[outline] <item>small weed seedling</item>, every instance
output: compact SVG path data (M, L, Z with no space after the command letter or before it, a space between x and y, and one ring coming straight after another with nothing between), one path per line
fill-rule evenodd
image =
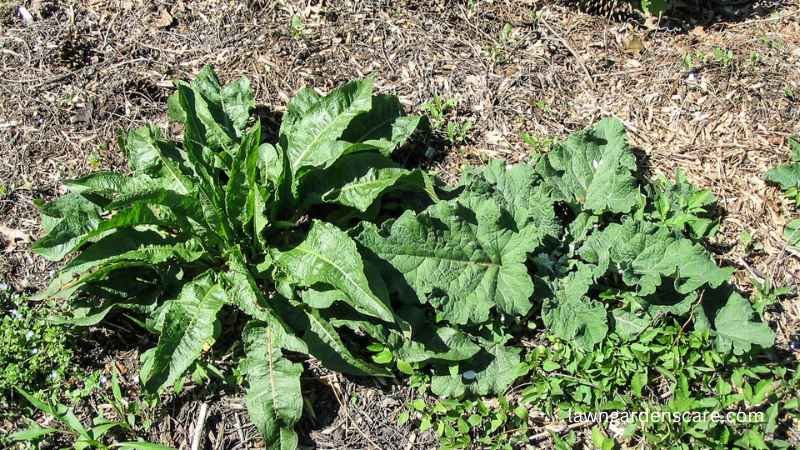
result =
M299 15L292 15L290 22L289 27L292 38L297 39L301 38L305 29L305 25L302 19Z
M492 44L486 48L485 52L492 61L496 64L504 64L507 60L509 47L514 44L513 31L512 24L506 23L499 32L496 40L494 40Z
M543 136L533 134L525 132L527 133L522 133L521 138L524 143L529 147L531 154L537 156L548 152L550 148L553 144L553 139Z
M446 99L436 96L429 102L422 105L421 109L427 113L432 130L444 133L445 140L452 145L461 144L466 141L473 126L473 122L469 119L459 120L452 118L452 114L458 105L458 101L452 98Z
M734 55L732 50L719 47L715 47L713 51L713 56L716 63L724 67L727 67L731 65L734 59Z

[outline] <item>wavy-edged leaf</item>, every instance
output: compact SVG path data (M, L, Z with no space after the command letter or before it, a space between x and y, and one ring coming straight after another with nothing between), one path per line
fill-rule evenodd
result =
M563 277L555 283L554 289L555 293L553 297L544 300L542 307L542 319L544 324L555 335L568 342L575 343L578 347L589 350L604 339L608 331L608 322L606 310L603 304L586 298L586 294L594 283L593 268L588 265L580 265L577 270Z
M194 106L192 102L192 92L189 88L178 89L176 102L185 108L187 119L185 126L184 148L187 159L187 165L193 170L198 194L197 198L202 213L209 228L219 235L220 239L227 245L232 244L234 235L229 218L225 215L224 186L215 178L213 161L209 161L207 154L211 151L206 145L203 139L203 126L194 114Z
M606 310L602 303L579 297L580 298L565 298L546 301L543 306L542 317L544 324L557 336L568 342L574 343L585 350L589 350L604 339L608 331L607 315Z
M435 375L431 377L431 390L434 394L445 397L460 397L468 391L474 394L483 396L491 394L500 395L512 385L514 381L527 373L528 367L521 359L521 348L505 345L510 340L508 336L495 335L491 340L483 339L482 345L483 351L469 361L456 366L449 366L447 375Z
M194 186L190 176L186 172L183 166L183 160L175 144L164 140L160 130L151 124L128 132L127 137L120 143L127 155L130 166L137 173L145 173L151 176L159 176L169 182L168 187L181 194L188 194L194 190Z
M176 82L177 94L170 97L169 104L170 117L185 124L193 123L199 133L195 135L199 142L214 148L227 148L241 136L249 117L249 112L255 105L248 80L244 77L222 88L216 73L211 66L205 66L191 83ZM176 95L186 97L180 100Z
M336 203L365 211L382 195L392 190L426 191L432 198L436 196L431 178L421 170L407 170L377 152L360 152L344 156L330 167L305 178L301 185L302 197L305 207L318 203Z
M713 320L716 333L716 346L718 350L724 353L732 352L738 356L751 350L752 345L757 345L764 348L774 346L775 334L768 324L759 321L753 320L754 310L750 302L734 291L723 307L718 310Z
M552 188L558 198L583 204L584 208L597 212L609 211L623 213L630 212L632 208L640 202L641 196L632 173L636 170L636 160L628 145L624 125L618 119L606 118L597 123L594 127L572 135L564 142L556 145L537 165L537 171Z
M429 326L420 330L420 334L414 336L414 340L404 340L401 347L396 352L398 358L410 362L419 362L431 360L448 361L458 361L470 359L480 351L481 347L467 334L455 328L449 327L438 327L434 324L429 324Z
M100 279L117 270L135 267L155 268L159 265L171 260L180 260L184 262L195 262L206 254L196 241L177 242L166 238L152 231L140 231L133 229L123 229L101 239L91 245L62 269L45 290L37 294L34 298L58 298L65 299L71 297L73 293L88 283Z
M101 209L80 194L72 193L46 204L38 203L42 219L42 224L47 234L33 244L32 250L38 254L52 261L60 260L80 244L82 237L96 228L101 221Z
M303 287L311 287L317 284L323 284L337 289L346 295L345 301L359 312L389 322L394 322L395 318L387 299L380 298L373 290L365 273L364 265L355 243L347 234L330 224L314 220L305 240L290 250L278 253L275 259L276 264L291 283Z
M63 230L58 228L35 243L37 252L44 252L50 257L57 256L53 253L57 248L57 254L63 256L77 249L88 242L95 240L107 235L114 230L120 228L130 228L141 225L150 225L170 229L179 229L184 228L187 232L191 231L188 223L185 218L175 214L169 209L143 203L138 203L113 215L108 219L101 221L93 229L85 230L82 235L74 236L70 233L59 233Z
M250 271L240 248L229 248L228 271L223 274L223 281L225 285L227 301L238 308L248 316L262 322L280 324L284 329L288 327L276 312L272 303L264 295ZM291 334L281 337L282 345L289 350L301 353L309 353L305 343Z
M283 116L279 132L280 136L291 136L294 132L294 127L305 114L323 98L312 88L306 86L302 88L295 94L287 105L286 110Z
M612 313L614 321L614 331L624 339L628 340L633 339L647 329L651 322L651 318L638 315L633 312L620 309L614 309Z
M429 300L438 310L441 318L457 324L486 322L492 308L497 307L501 312L511 315L525 315L530 309L533 283L525 265L527 254L536 248L537 242L522 234L515 232L494 202L487 200L476 204L474 210L454 202L442 202L434 205L421 214L406 212L386 229L380 231L372 224L365 224L358 238L359 242L401 274L404 281L415 290L421 300Z
M240 143L230 171L228 175L228 180L224 194L224 202L227 215L236 226L236 231L250 238L255 238L249 234L250 222L254 219L255 207L255 199L250 198L258 192L253 192L253 188L258 191L259 187L255 184L258 161L258 155L261 136L261 130L260 123L257 123L244 137Z
M385 369L370 363L353 354L345 344L334 326L316 310L304 310L295 312L294 317L287 317L288 321L297 332L301 334L301 338L308 348L308 353L322 362L325 367L341 372L356 375L390 376L391 374Z
M595 276L602 276L611 268L619 270L625 283L630 286L639 286L639 295L653 294L661 283L662 277L670 277L674 279L675 290L682 294L687 294L705 285L717 287L729 280L733 272L733 268L720 268L702 247L685 238L677 237L667 229L650 223L627 219L622 224L614 223L608 225L605 229L590 236L579 252L588 262L596 263Z
M281 350L284 344L282 340L283 332L279 324L250 321L243 332L246 353L245 370L248 386L245 400L250 418L266 442L268 448L296 448L298 440L293 427L302 415L303 399L300 383L300 376L303 370L301 365L287 360Z
M348 83L332 91L304 112L295 125L289 128L288 140L286 149L292 174L299 175L307 168L324 168L336 161L346 151L346 146L337 142L352 120L358 115L369 110L371 106L372 80L361 80Z
M217 322L217 315L225 302L225 291L210 272L196 278L185 285L176 299L169 302L158 344L153 355L152 365L143 381L146 389L154 393L175 383L202 353L205 347L213 343L215 327L219 326Z
M404 116L402 106L396 96L388 95L377 95L372 97L370 110L359 115L352 120L341 136L342 140L368 144L379 148L382 154L387 156L404 143L415 131L420 121L420 116Z
M542 187L538 176L530 165L526 164L508 165L505 161L493 160L484 166L466 170L462 177L461 185L465 187L461 197L475 196L481 198L494 200L513 217L518 230L530 228L528 232L536 239L540 239L545 236L557 237L561 232L561 228L556 218L552 199L548 191Z

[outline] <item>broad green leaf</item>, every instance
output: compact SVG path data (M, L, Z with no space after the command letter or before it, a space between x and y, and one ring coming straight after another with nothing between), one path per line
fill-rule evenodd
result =
M766 323L753 321L754 311L750 302L734 291L729 298L727 302L716 314L713 321L717 337L716 344L719 351L726 353L731 351L738 355L748 352L753 344L766 348L774 344L775 334Z
M545 299L542 308L542 319L544 323L553 334L568 342L575 343L578 347L589 350L604 339L608 331L608 325L606 309L601 303L590 300L586 296L594 282L592 267L588 265L580 265L577 270L563 277L555 283L555 296Z
M557 237L561 231L557 222L553 205L553 200L541 185L538 177L531 166L526 164L508 165L505 161L493 160L481 168L470 168L462 176L461 184L466 189L462 196L474 196L493 199L514 218L517 229L531 228L529 233L537 239L547 235Z
M324 97L320 95L310 87L303 87L294 95L287 106L286 111L283 116L279 132L280 136L291 136L294 132L293 128L305 114Z
M525 264L527 256L538 245L526 236L515 232L508 226L496 204L488 200L479 203L473 211L455 202L438 203L419 215L408 211L388 227L380 231L371 224L365 224L358 238L359 242L380 258L390 264L393 270L402 275L402 280L416 292L420 299L430 301L442 318L456 324L485 322L492 308L497 307L501 312L511 315L525 315L530 309L533 284ZM387 279L392 279L391 274L387 274Z
M589 350L604 339L608 331L607 315L605 308L601 303L583 298L576 298L560 298L546 301L543 306L542 317L544 324L558 337L568 342L574 342L578 347Z
M768 171L765 176L766 180L779 185L784 191L793 188L800 188L800 140L792 137L789 141L792 155L789 163L779 166Z
M289 129L290 133L286 136L288 140L286 149L292 173L296 176L301 174L303 170L310 168L324 168L336 161L346 151L346 146L337 142L350 123L356 116L369 110L371 105L372 87L372 80L364 80L352 82L334 90L305 111L295 125Z
M79 194L70 194L50 203L38 205L42 216L43 226L47 234L32 245L32 250L38 254L52 261L59 261L78 245L82 237L96 228L101 220L100 215L102 211L94 204Z
M292 445L297 446L297 438L292 427L300 419L303 408L303 398L300 383L300 376L303 370L301 365L287 360L281 350L284 344L282 340L283 332L279 324L250 321L243 332L246 353L245 372L248 386L245 400L250 418L265 440L268 448L282 448Z
M310 288L299 293L303 303L315 309L325 309L330 307L335 301L344 301L346 295L340 291L334 289L322 291L316 289Z
M169 308L166 313L164 325L153 358L152 368L144 382L146 390L156 392L175 383L203 352L205 348L213 343L215 325L217 321L217 314L225 302L225 290L214 280L214 276L209 273L197 278L186 284L176 299L170 302Z
M610 269L620 272L625 283L630 286L639 286L639 294L644 296L654 293L661 282L662 277L674 278L674 286L678 293L687 294L705 285L717 287L729 280L733 272L732 268L720 268L702 247L687 239L676 237L668 230L650 223L627 219L622 224L612 223L603 230L590 236L579 252L586 260L597 265L594 276L602 276Z
M393 151L404 143L413 133L416 129L420 120L420 116L404 116L402 106L396 96L387 95L377 95L372 97L372 103L370 109L354 118L340 137L345 141L369 144L379 148L383 155L391 155Z
M289 330L287 326L276 313L273 303L266 299L261 289L254 278L240 249L236 247L231 249L228 261L229 266L228 271L224 273L222 278L226 289L226 298L229 303L237 307L249 317L262 322L281 325L283 330ZM305 343L287 331L281 338L282 346L288 350L300 353L309 353ZM272 328L274 332L280 331L277 326Z
M358 375L391 376L386 369L373 365L354 355L345 344L337 331L330 322L317 311L312 310L300 312L304 316L287 317L287 320L300 335L300 339L307 345L308 353L322 362L324 366L340 372Z
M314 220L305 240L290 250L278 253L274 262L283 272L283 276L293 284L304 287L311 287L320 283L337 289L346 295L345 301L359 312L389 322L394 322L394 315L386 300L378 297L373 291L365 274L363 262L354 242L348 235L332 225Z
M447 397L459 397L468 391L474 394L485 396L490 394L501 395L512 385L515 380L527 373L529 367L520 360L521 348L506 345L510 337L495 335L492 340L484 340L483 344L484 350L475 357L459 366L450 366L449 374L431 376L431 391L437 395Z
M121 144L127 154L130 167L137 173L145 173L151 176L160 176L169 182L172 189L181 194L188 194L194 190L193 182L182 166L183 161L174 143L167 142L163 138L160 130L154 126L148 125L129 132L126 138Z
M250 197L258 192L252 192L253 188L258 191L259 187L255 184L258 160L258 155L261 137L261 127L259 123L251 130L245 134L244 138L240 144L230 172L224 195L224 202L227 216L234 221L236 231L251 238L255 238L248 230L249 224L254 218L256 204L256 199Z
M101 221L93 228L76 237L71 234L64 234L56 232L52 232L36 242L36 250L43 251L58 248L60 253L66 254L77 249L86 243L108 235L112 231L119 228L129 228L142 225L151 225L157 227L172 229L185 228L188 232L190 227L183 217L177 215L167 208L160 207L142 202L134 205L115 214L108 219Z
M184 149L187 157L187 162L195 174L198 194L197 198L206 223L211 230L218 234L224 245L230 245L233 241L234 234L229 219L225 213L224 193L224 186L215 179L213 166L204 154L205 147L201 137L202 129L197 120L192 120L191 109L189 93L179 90L178 94L178 102L186 108L189 119L185 125Z
M603 119L591 128L572 135L564 142L556 145L537 165L537 171L545 178L545 182L552 187L556 196L564 200L580 203L587 209L597 213L608 211L623 213L630 212L632 208L640 202L641 195L635 181L632 172L636 170L636 160L628 145L624 126L618 119Z
M614 309L612 313L614 321L614 331L624 339L633 339L645 330L647 329L651 321L648 317L642 317L633 312L620 309Z
M186 124L192 122L199 133L195 135L199 142L215 148L226 148L236 141L241 135L249 118L249 112L255 105L248 80L243 78L226 86L222 87L216 74L210 66L205 66L191 83L177 82L176 87L179 93L170 97L170 117ZM176 95L183 96L180 100Z
M525 375L528 370L527 365L522 362L520 357L522 349L515 346L506 345L507 339L496 340L493 342L484 344L486 352L490 354L493 358L490 364L476 374L476 381L474 386L470 386L470 390L478 395L501 394L505 392L517 379Z
M425 191L435 198L432 181L422 170L406 170L377 152L360 152L344 156L330 167L311 176L306 177L300 187L304 204L308 206L318 203L336 203L365 211L383 194L393 189L405 189L418 192Z
M466 360L476 355L482 348L465 333L455 328L447 327L437 327L431 323L429 327L421 329L419 334L414 336L414 340L404 340L402 347L396 351L398 358L410 362L420 362L428 360L455 361Z
M81 254L66 265L51 282L46 289L37 294L34 298L42 299L51 297L66 299L87 283L101 279L116 270L137 267L152 268L171 260L181 260L185 262L193 262L202 257L204 252L198 247L196 242L190 241L180 243L163 237L151 231L138 231L131 229L125 229L103 238L90 246Z

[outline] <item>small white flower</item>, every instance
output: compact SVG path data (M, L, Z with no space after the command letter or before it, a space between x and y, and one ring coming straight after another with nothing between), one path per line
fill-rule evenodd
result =
M101 384L105 385L107 383L107 379L106 376L101 376L99 381L100 381Z
M8 284L4 283L0 283L0 290L8 290L9 286Z
M26 334L25 337L26 341L31 339L32 338L34 334L33 331L29 330Z
M30 355L34 355L38 354L39 350L37 348L33 348L34 349L31 349L30 353L32 354Z
M58 375L56 371L55 370L50 373L49 378L50 381L54 381L57 379Z
M20 318L21 317L19 313L16 309L13 309L9 310L9 314L10 313L12 317L16 318Z
M466 370L462 375L462 377L466 380L474 380L476 377L476 372L472 370Z
M596 169L599 167L599 161L595 160L593 160L592 163L593 168Z

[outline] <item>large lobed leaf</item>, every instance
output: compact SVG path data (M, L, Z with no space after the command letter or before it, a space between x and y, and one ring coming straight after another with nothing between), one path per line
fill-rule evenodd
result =
M668 229L630 218L621 223L610 223L605 229L590 236L579 252L586 260L596 265L595 276L603 276L609 269L621 272L625 284L638 287L640 296L654 293L664 277L671 278L678 293L687 294L705 285L716 288L729 280L733 272L733 268L720 268L702 247L685 238L677 237Z
M525 264L527 254L536 248L537 242L525 234L517 232L497 204L489 200L476 202L475 209L470 209L456 201L438 203L419 215L409 211L382 230L366 223L358 237L359 242L375 255L389 264L415 292L421 302L431 302L441 318L455 324L480 323L488 320L490 311L496 307L501 312L511 315L525 315L530 309L533 284Z
M618 119L603 119L591 128L571 135L566 141L555 146L546 156L542 158L536 168L538 172L552 189L557 198L581 204L584 208L596 213L607 211L622 213L630 212L640 201L641 195L632 173L636 170L636 160L628 145L624 126Z

